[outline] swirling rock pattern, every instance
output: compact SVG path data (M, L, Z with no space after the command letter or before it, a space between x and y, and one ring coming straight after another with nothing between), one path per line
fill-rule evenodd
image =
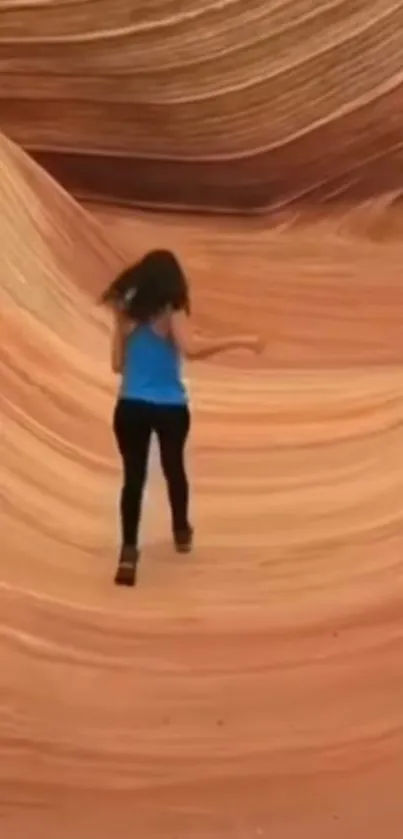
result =
M9 839L123 839L134 835L148 839L251 839L400 839L403 820L401 781L403 774L403 628L401 587L403 564L403 424L401 247L397 238L386 247L363 236L364 214L358 209L342 218L265 230L262 225L139 215L94 208L94 218L79 207L12 144L0 139L1 336L0 385L2 424L0 719L0 833ZM246 320L266 333L269 347L259 362L241 355L188 369L195 410L191 458L197 543L193 558L177 560L169 547L165 497L158 471L151 469L140 584L135 592L116 591L111 583L115 559L115 512L118 472L109 426L115 390L108 371L108 324L92 298L135 247L146 248L156 241L176 247L192 278L197 316L204 329L241 330ZM371 227L384 240L389 210L377 208ZM46 26L56 25L53 3Z
M68 188L78 194L146 205L245 210L265 209L297 201L324 202L403 189L403 3L391 0L323 0L186 0L161 0L136 3L125 0L62 0L58 2L13 0L0 5L0 109L2 130L26 148Z

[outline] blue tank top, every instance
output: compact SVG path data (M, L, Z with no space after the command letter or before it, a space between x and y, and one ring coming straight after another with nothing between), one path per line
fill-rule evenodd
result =
M187 403L187 393L181 375L181 356L175 344L170 340L157 334L150 325L140 325L127 339L120 392L120 398L125 399L139 400L162 405L182 405Z

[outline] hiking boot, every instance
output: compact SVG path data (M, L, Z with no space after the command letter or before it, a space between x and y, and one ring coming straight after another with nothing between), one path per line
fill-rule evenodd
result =
M119 585L134 586L136 583L136 572L139 555L138 549L133 546L124 546L121 551L119 561L114 580L115 584Z

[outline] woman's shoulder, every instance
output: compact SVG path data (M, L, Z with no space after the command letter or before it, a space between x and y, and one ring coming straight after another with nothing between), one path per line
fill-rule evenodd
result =
M122 326L123 332L125 336L127 339L131 337L138 329L138 324L134 321L128 318L126 318L123 323Z

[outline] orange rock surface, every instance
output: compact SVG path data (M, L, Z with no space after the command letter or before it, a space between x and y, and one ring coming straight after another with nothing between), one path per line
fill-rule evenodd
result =
M290 212L274 224L128 213L92 205L83 210L15 146L0 139L1 345L0 351L1 451L0 835L4 839L235 839L401 839L403 826L403 615L401 590L403 578L403 300L401 226L399 213L388 198L331 215L294 218ZM144 548L137 590L121 591L112 585L117 543L116 513L119 467L109 427L116 385L108 371L108 318L94 304L95 296L124 261L156 243L174 247L191 277L197 324L207 330L259 329L268 341L260 360L237 354L187 368L194 409L194 428L190 451L197 544L191 558L175 557L170 547L165 492L155 458L152 463L143 531Z
M0 5L0 129L30 151L74 193L132 204L255 211L302 201L356 200L403 187L403 3L396 0L254 0L27 0L4 0Z

